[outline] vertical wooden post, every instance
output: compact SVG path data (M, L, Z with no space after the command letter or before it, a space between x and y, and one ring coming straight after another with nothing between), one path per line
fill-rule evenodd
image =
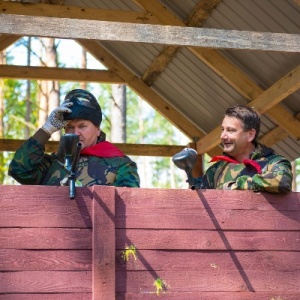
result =
M115 255L116 251L115 244L115 187L94 186L93 189L93 246L93 263L92 268L93 276L92 281L93 300L110 300L115 299Z

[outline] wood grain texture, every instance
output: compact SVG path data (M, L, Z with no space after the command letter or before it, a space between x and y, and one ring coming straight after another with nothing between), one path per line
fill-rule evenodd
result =
M0 299L108 299L182 299L234 299L290 299L295 300L300 298L300 200L300 193L292 192L286 195L277 195L247 191L233 191L120 188L97 186L79 189L74 200L69 199L68 187L23 186L0 186L0 208L3 213L0 222ZM159 279L163 284L158 291L154 281ZM130 247L136 251L126 253Z
M182 46L188 46L208 48L271 51L290 52L299 52L300 37L296 34L244 31L202 28L161 25L143 24L103 21L48 17L0 14L0 34L25 35L47 37L56 37L72 39L86 39L108 41L117 41ZM47 27L42 26L47 23ZM285 47L288 43L289 47ZM62 26L64 30L61 30Z
M107 187L104 189L97 186L93 188L94 192L93 207L93 284L92 282L93 290L93 300L114 299L115 295L115 255L116 251L115 244L115 222L114 218L115 214L115 189L112 187Z
M15 293L62 293L91 292L91 283L92 275L91 271L74 271L70 272L58 271L23 271L19 272L0 272L0 293L11 293L12 291Z

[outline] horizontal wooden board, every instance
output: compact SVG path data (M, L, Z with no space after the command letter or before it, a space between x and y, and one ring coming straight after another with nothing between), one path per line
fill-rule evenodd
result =
M65 186L55 186L31 185L0 185L0 205L6 206L9 205L25 204L29 205L32 204L55 205L70 206L68 205L87 206L92 206L91 202L93 197L93 192L91 188L85 187L76 187L76 198L73 200L69 198L69 187Z
M34 228L0 228L0 249L70 249L68 250L77 249L92 249L92 239L91 230L87 229L77 229L55 228L42 228L38 229Z
M163 25L141 24L132 23L74 19L64 18L44 17L36 16L10 15L0 14L0 33L46 37L52 37L74 39L81 39L143 43L211 48L223 49L256 50L272 51L295 52L299 52L300 37L296 34L229 30L209 28L205 28ZM63 25L64 31L60 30ZM47 24L46 28L43 24ZM288 43L289 47L285 47Z
M293 300L299 300L300 296L300 292L288 292L284 291L278 292L223 292L208 292L204 291L198 292L186 292L182 293L176 292L170 292L160 293L159 299L157 293L116 293L116 300L150 300L154 299L175 300L238 300L286 300L284 299Z
M86 292L91 293L91 287L92 273L89 271L76 271L72 272L54 271L25 271L23 272L0 272L0 293L55 293Z
M92 212L92 207L81 206L80 209L75 202L64 205L57 205L53 203L49 204L49 203L46 204L40 201L40 203L32 203L29 205L23 202L19 203L14 203L14 205L8 206L9 205L2 206L0 222L0 227L46 227L58 227L56 228L64 227L71 228L69 227L78 228L92 228L92 222L91 218Z
M170 293L179 292L186 293L195 291L214 292L243 292L248 291L273 292L276 294L283 292L299 292L300 275L299 271L292 271L283 273L267 272L264 270L252 270L242 273L237 270L216 270L204 271L200 270L180 271L162 271L151 270L147 271L136 271L128 272L116 271L116 292L130 292L143 294L156 293L155 282L159 277L164 283L165 291Z
M150 207L150 205L145 207L142 205L118 207L116 213L116 228L157 229L182 229L231 230L261 230L300 230L300 213L297 211L286 211L283 215L282 211L250 210L217 209L211 210L206 209L198 205L191 205L173 206L169 208L161 207L157 204Z
M129 255L128 259L124 261L123 252L119 251L117 257L116 270L139 271L152 270L167 271L181 271L198 270L204 272L222 270L238 270L242 271L255 270L259 271L264 270L268 270L268 272L275 272L284 274L286 272L300 270L300 252L284 251L198 251L152 250L137 250L135 256Z
M0 249L0 271L54 271L52 270L61 271L83 271L81 270L91 271L92 267L92 250L42 250L38 251L34 250L12 249Z
M79 293L75 292L77 293L59 293L49 294L45 293L41 294L13 294L15 293L9 294L0 294L0 300L52 300L91 300L92 298L92 293Z
M134 189L118 188L116 191L118 196L116 200L118 205L125 207L132 206L136 206L151 207L155 206L159 209L166 209L174 207L185 207L204 208L208 210L222 209L239 210L237 209L248 210L287 211L300 211L300 193L293 192L286 194L257 193L250 191L202 190L178 189Z
M300 231L296 232L290 231L219 231L191 230L136 230L130 229L126 230L116 230L116 245L117 249L124 249L133 245L138 249L175 250L228 250L281 250L300 251Z

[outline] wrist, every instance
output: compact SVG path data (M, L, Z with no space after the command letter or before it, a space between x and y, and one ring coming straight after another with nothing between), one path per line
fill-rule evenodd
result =
M41 145L45 146L46 142L47 143L51 136L45 129L41 128L40 127L32 137L34 139L38 141Z
M50 136L56 131L58 130L53 126L50 124L46 123L40 128L42 129Z

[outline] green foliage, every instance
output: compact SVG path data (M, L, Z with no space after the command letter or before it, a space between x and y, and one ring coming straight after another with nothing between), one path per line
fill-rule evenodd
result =
M36 82L31 83L31 93L29 101L30 101L32 109L30 116L30 120L27 124L25 123L26 105L27 100L24 88L26 81L4 80L4 137L9 138L24 138L24 130L26 126L30 128L32 133L36 130L37 126L38 116L38 107L36 101L37 86Z
M127 245L124 251L122 251L122 256L124 260L124 261L128 262L131 257L135 260L137 259L136 254L136 249L134 245L130 245L129 248Z
M154 282L154 284L153 284L155 287L156 291L156 295L159 296L161 292L162 292L166 290L166 282L160 278L157 278Z

